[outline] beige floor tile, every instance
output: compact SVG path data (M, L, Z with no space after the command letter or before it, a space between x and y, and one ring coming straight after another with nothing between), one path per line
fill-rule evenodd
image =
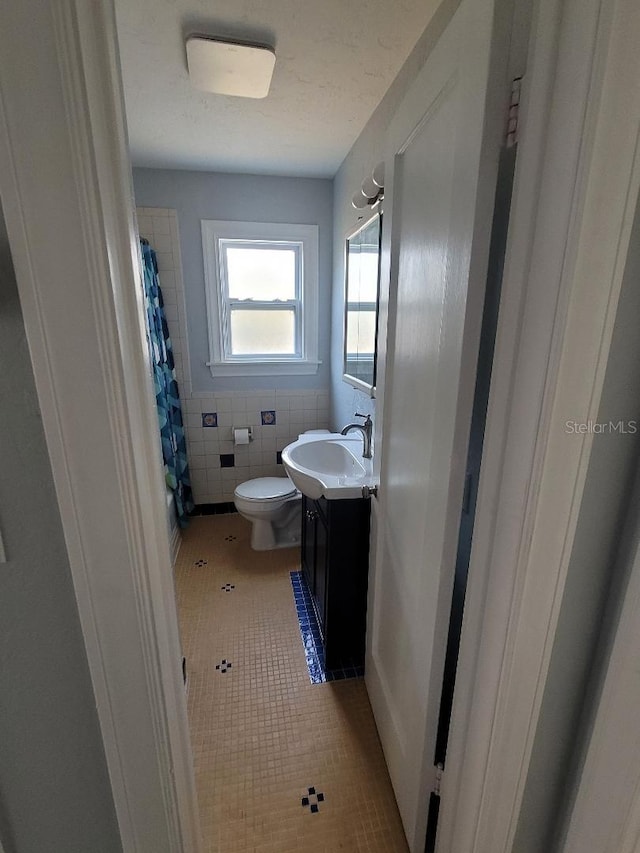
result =
M298 548L256 553L249 548L249 524L237 514L193 518L185 533L176 568L176 588L183 646L188 668L188 707L203 836L207 853L407 853L407 848L363 679L310 684L295 611L289 573L300 568ZM301 804L311 787L325 796L315 814Z

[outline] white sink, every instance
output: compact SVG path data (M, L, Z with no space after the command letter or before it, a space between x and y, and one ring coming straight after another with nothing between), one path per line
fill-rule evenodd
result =
M351 435L343 436L338 433L330 433L320 436L316 435L302 436L282 451L282 460L288 475L299 490L309 498L345 499L362 497L366 492L365 487L371 488L376 485L373 477L372 460L362 458L363 444L360 435Z

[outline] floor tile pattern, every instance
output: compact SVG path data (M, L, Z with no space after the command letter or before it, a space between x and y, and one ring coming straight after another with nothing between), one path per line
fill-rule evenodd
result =
M307 795L303 796L300 804L304 807L309 807L311 813L318 813L319 809L319 803L324 802L324 792L316 792L315 786L307 789Z
M176 569L176 585L183 646L189 673L188 705L205 853L408 853L363 680L353 679L314 684L310 683L292 592L290 573L299 570L299 549L283 549L259 553L249 549L249 523L237 514L194 517L185 533ZM215 665L234 662L223 677ZM228 595L222 587L233 583L234 595Z

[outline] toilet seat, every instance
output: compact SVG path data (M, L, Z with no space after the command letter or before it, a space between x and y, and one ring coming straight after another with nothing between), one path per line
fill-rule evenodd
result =
M237 486L235 493L237 496L249 501L264 502L279 500L294 496L297 490L293 483L286 477L265 477L249 480Z

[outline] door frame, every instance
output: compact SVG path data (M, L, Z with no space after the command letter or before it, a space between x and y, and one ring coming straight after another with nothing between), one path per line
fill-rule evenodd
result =
M113 4L112 0L28 0L4 6L0 48L4 58L0 75L0 188L39 402L82 629L123 853L199 853L201 843L166 513L166 492L146 339L138 243Z
M176 657L179 646L158 447L154 437L155 414L144 349L131 182L112 0L60 0L54 5L25 0L6 9L0 40L6 60L0 73L0 188L110 776L124 853L171 853L201 849L182 677ZM437 849L505 853L513 836L555 629L569 549L591 444L588 436L568 442L555 428L569 407L574 420L596 412L631 219L628 186L638 191L636 76L638 23L633 1L538 0L525 87L524 127L518 165L475 533ZM58 310L63 294L74 297L73 318ZM585 295L594 292L596 262L600 287L585 317ZM589 380L576 382L576 364L592 366ZM610 213L606 223L592 221L604 199ZM27 58L30 86L23 85ZM541 342L541 329L554 330Z
M640 477L636 477L636 484L630 505L628 521L622 539L618 570L624 573L627 584L621 603L610 608L609 619L618 617L618 627L609 654L609 666L599 694L592 722L591 736L583 757L584 763L579 784L573 786L571 802L562 831L564 853L581 853L586 850L602 853L632 853L636 850L640 833L640 787L637 783L637 769L640 764L640 739L637 734L637 710L640 699L640 675L637 665L637 652L640 642Z
M447 764L443 781L437 851L509 853L513 844L555 635L593 436L568 434L565 422L596 420L640 181L640 100L636 84L640 71L636 47L640 32L640 16L633 0L611 2L540 0L535 11L521 110L520 138L477 510Z

